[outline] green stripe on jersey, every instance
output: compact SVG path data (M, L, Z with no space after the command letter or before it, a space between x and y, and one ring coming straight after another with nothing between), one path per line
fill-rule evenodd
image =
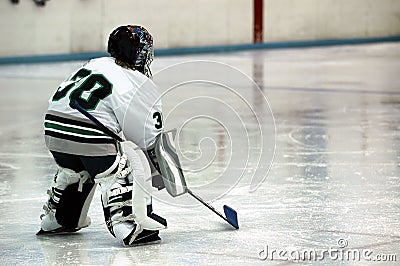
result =
M66 126L62 126L57 124L46 122L45 123L45 128L51 128L63 131L69 132L76 133L84 135L95 136L108 136L108 135L101 133L95 132L93 131L80 129Z

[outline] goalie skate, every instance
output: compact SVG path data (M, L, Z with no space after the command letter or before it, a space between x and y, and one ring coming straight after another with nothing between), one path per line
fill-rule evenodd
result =
M39 236L44 235L55 235L68 234L76 232L83 228L88 227L91 223L91 221L89 217L86 217L86 220L80 226L76 227L71 227L61 226L60 224L60 227L50 230L47 231L42 229L42 228L35 234ZM43 218L46 219L51 219L51 217L54 217L54 221L55 219L54 215L52 212L50 215L46 215L48 216ZM54 222L55 221L51 222L54 223Z

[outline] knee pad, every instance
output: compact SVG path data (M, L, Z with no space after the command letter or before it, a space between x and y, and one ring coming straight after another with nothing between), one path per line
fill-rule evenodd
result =
M88 173L84 171L77 173L69 169L59 167L58 171L53 181L51 188L48 192L49 198L47 205L44 206L45 214L41 216L43 230L53 230L58 228L56 227L75 228L80 228L88 226L91 223L87 216L88 210L94 194L95 188L95 184L91 181Z

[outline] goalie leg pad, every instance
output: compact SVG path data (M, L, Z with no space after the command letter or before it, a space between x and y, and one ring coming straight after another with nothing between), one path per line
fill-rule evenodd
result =
M107 227L111 234L119 240L122 241L129 235L135 232L139 235L141 229L137 227L132 214L132 180L130 176L131 169L128 164L127 159L125 155L120 156L118 155L113 165L109 169L95 176L95 182L100 183L102 195L102 201L104 216Z
M116 182L116 183L110 185L106 184L101 184L102 190L102 200L104 215L107 227L111 234L116 237L120 240L124 239L132 230L135 223L132 213L132 183L126 183L122 182L120 183ZM121 227L121 222L127 226Z
M151 194L151 171L150 167L149 162L143 151L137 147L134 143L130 142L122 142L122 147L131 165L132 171L131 175L133 180L133 211L136 222L141 225L144 229L149 230L158 230L165 229L167 225L165 218L161 223L159 219L154 219L155 216L148 215L147 206L151 205L152 199Z
M147 196L134 179L135 174L144 180L145 172L143 168L141 159L133 149L132 151L117 157L117 163L113 165L117 170L108 170L103 173L96 176L95 181L100 183L102 191L102 201L105 219L108 228L111 234L126 245L131 245L140 234L141 238L145 233L142 234L143 230L154 231L160 228L165 228L165 226L147 216L146 204Z
M58 171L54 179L50 190L48 191L49 199L47 203L44 207L45 213L41 217L41 227L44 232L48 231L53 232L65 231L66 232L76 231L81 228L86 227L90 224L90 220L87 216L88 209L93 197L95 189L95 184L90 181L90 177L88 173L84 171L77 173L69 169L59 167Z
M94 183L89 183L83 184L82 191L78 191L79 184L76 183L69 186L64 190L63 195L60 199L55 216L58 223L65 227L76 228L87 224L86 220L89 204L93 197L95 189L93 189L95 185ZM88 202L85 207L85 202L89 201Z

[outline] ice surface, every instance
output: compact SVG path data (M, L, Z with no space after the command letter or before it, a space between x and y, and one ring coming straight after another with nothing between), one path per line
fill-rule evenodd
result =
M179 202L191 202L187 194L170 202L160 201L169 196L163 191L159 191L160 199L154 202L154 211L168 219L169 228L161 233L162 242L156 245L124 248L108 233L103 218L99 190L95 195L89 214L92 219L92 225L78 233L66 236L36 237L40 222L39 217L47 189L56 170L55 164L44 146L43 136L43 118L49 98L62 80L84 62L0 66L1 111L0 120L0 253L2 265L61 265L70 264L93 265L207 265L250 265L271 263L271 256L261 261L266 251L280 250L287 251L322 250L326 249L372 251L371 260L379 255L396 254L400 261L400 67L400 43L248 52L157 58L154 63L154 73L175 63L191 60L207 59L227 63L255 79L267 97L276 123L274 161L267 178L255 192L249 193L250 178L257 168L267 173L270 162L254 163L253 156L258 153L257 130L260 122L262 130L271 127L270 120L266 121L265 104L258 96L250 97L256 91L251 87L241 88L260 119L256 123L249 111L233 98L226 99L246 121L245 126L252 135L243 138L239 124L228 137L216 121L194 121L183 130L181 142L186 163L192 167L191 161L204 154L212 157L214 163L203 172L191 172L188 183L204 197L208 192L201 188L202 182L213 182L213 177L229 168L230 173L243 173L242 178L225 196L212 202L213 206L221 211L224 203L238 211L240 230L232 230L225 222L203 206L179 207ZM190 89L183 90L176 97L163 102L165 107L171 109L194 90L207 91L208 85L196 84ZM245 151L250 144L250 163L243 169L241 157L229 156L232 151ZM330 257L327 252L320 264L352 263L352 259ZM287 264L288 253L279 258L275 252L273 259L277 264ZM178 120L189 112L183 107L171 119ZM311 255L311 259L297 260L306 263L322 258ZM373 262L360 258L364 265Z

